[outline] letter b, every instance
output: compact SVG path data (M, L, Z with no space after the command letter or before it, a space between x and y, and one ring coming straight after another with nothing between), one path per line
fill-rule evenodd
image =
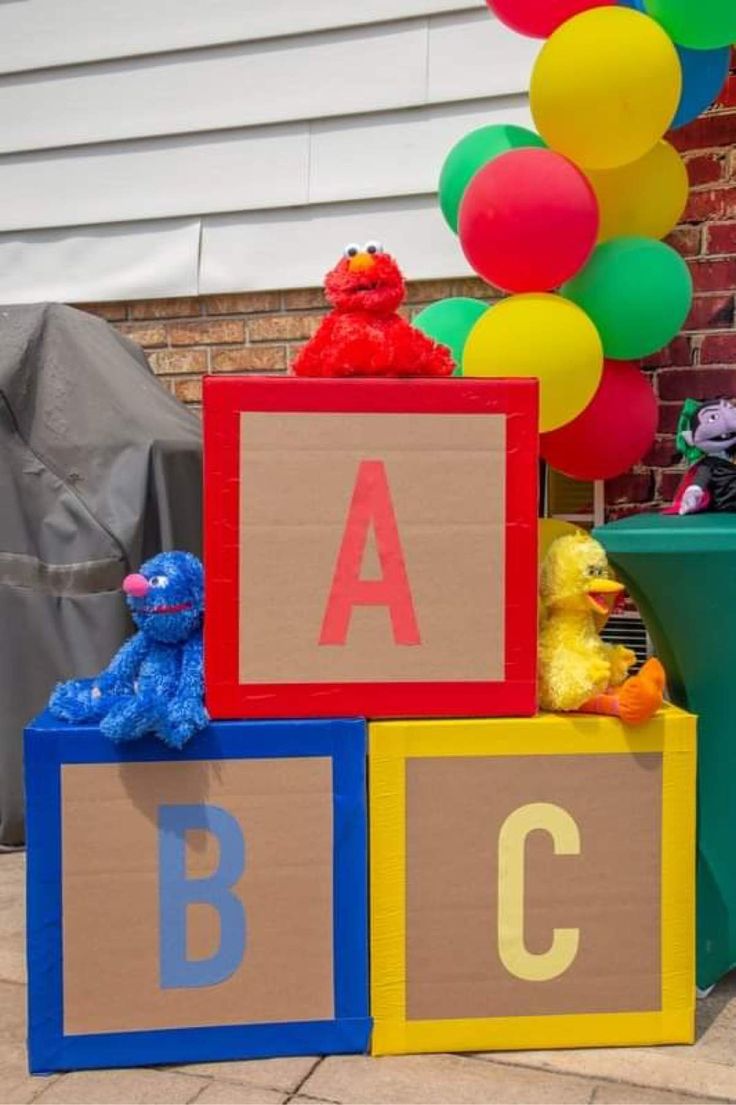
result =
M237 970L244 956L246 937L245 913L242 902L231 892L245 868L245 846L240 828L234 817L221 808L209 805L161 805L158 812L159 864L159 926L160 982L163 989L212 986L222 982ZM218 950L207 958L194 960L187 958L187 910L189 905L201 903L214 908L219 916L220 937ZM214 873L204 878L188 878L186 872L186 833L195 830L207 831L217 837L219 848L219 863Z

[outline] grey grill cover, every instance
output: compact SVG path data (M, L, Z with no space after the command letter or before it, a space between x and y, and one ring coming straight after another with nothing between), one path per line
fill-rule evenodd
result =
M21 759L23 727L43 707L55 681L94 674L104 667L131 629L119 587L124 575L160 549L179 548L201 555L201 434L198 419L158 385L141 350L102 320L62 305L0 307L0 846L21 845L24 839Z

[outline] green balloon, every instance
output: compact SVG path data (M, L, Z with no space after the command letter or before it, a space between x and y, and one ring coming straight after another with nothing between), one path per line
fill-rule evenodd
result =
M606 356L618 360L636 359L649 356L665 346L676 336L685 320L692 304L693 286L689 269L680 255L663 242L640 237L620 237L599 245L587 265L561 289L562 294L585 311L598 329Z
M439 184L439 200L442 213L453 232L457 233L459 209L466 188L477 171L494 158L513 149L531 147L547 147L541 137L529 129L514 125L488 125L471 132L458 142L449 153L442 167Z
M489 308L488 304L478 300L462 297L457 297L437 301L421 311L413 321L413 325L427 336L449 348L455 363L455 371L452 375L461 375L462 354L468 336L475 323Z
M714 49L731 45L736 41L736 0L644 0L647 13L659 23L677 45L698 50Z

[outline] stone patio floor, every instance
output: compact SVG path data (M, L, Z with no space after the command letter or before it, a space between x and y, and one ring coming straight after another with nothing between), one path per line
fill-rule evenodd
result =
M273 1103L359 1105L388 1102L392 1105L474 1103L594 1103L598 1105L653 1105L657 1103L736 1102L736 974L721 983L708 998L698 1003L698 1042L693 1048L674 1047L487 1054L415 1056L389 1058L351 1057L305 1058L192 1065L188 1067L82 1072L40 1078L27 1075L25 1048L24 855L0 853L0 1104L13 1105L25 1103L159 1105L197 1102L203 1105L269 1105Z

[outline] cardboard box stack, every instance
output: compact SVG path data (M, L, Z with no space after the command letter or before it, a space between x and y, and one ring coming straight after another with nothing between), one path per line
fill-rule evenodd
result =
M537 384L528 380L311 380L233 377L205 382L206 602L206 694L213 725L178 754L151 740L120 752L92 730L39 721L28 731L30 894L31 1062L33 1070L371 1050L375 1053L678 1042L693 1038L693 950L694 722L671 709L634 732L612 719L536 715L537 553Z

